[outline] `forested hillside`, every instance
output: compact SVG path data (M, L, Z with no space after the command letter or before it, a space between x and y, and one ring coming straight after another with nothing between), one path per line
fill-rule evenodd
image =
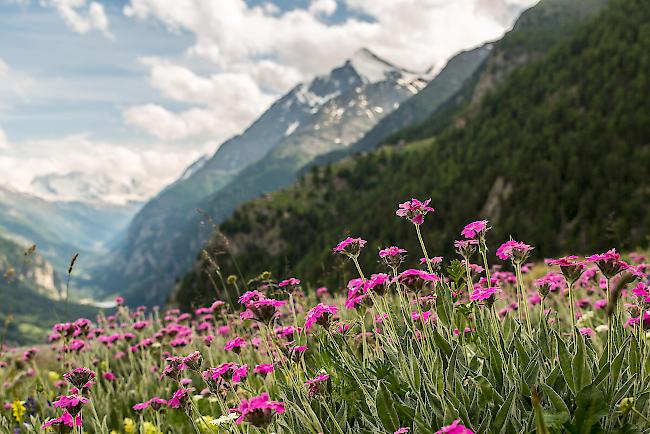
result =
M279 275L295 275L308 281L338 286L347 276L339 275L336 258L327 251L348 234L372 240L366 250L376 250L401 240L411 240L403 246L416 255L416 241L406 233L413 229L400 223L394 215L397 204L413 196L431 198L436 212L423 228L424 238L435 254L453 255L450 246L464 224L481 216L496 226L490 235L500 241L512 235L534 245L537 258L566 252L587 253L615 246L625 248L647 245L650 226L650 96L650 3L642 0L615 0L603 13L580 28L570 40L558 43L545 58L515 70L504 83L484 96L478 109L437 136L398 147L385 149L314 170L294 187L244 205L221 227L244 275L250 276L268 269ZM201 295L211 291L206 274L211 265L201 260L181 284L178 299L184 305L201 303ZM207 248L225 270L235 271L218 236ZM364 262L375 262L373 255L363 255Z

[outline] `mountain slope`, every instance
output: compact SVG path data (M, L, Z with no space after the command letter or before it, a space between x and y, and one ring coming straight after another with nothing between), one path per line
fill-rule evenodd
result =
M298 85L278 101L241 136L225 143L209 161L187 179L174 184L145 206L130 226L124 242L111 255L108 266L97 273L100 286L126 294L129 302L161 303L173 285L173 279L184 274L192 263L192 255L211 233L199 228L196 207L204 208L217 222L227 217L238 204L258 195L291 184L298 170L319 155L349 146L360 138L384 116L426 85L426 77L397 67L379 58L367 50L360 50L354 57L326 76L318 77L308 84Z
M68 305L63 301L65 286L59 274L54 271L52 266L36 251L24 248L8 240L0 238L0 336L6 342L24 344L44 341L47 331L54 323L81 316L92 317L97 312L96 308L77 304L72 302Z
M396 148L386 148L313 171L292 188L242 206L221 228L245 275L251 276L268 269L281 276L296 275L305 281L340 286L352 275L340 272L339 259L330 253L331 247L348 234L369 240L361 260L366 267L376 262L376 249L399 242L411 252L411 261L419 257L419 247L410 224L394 216L397 204L411 197L431 197L436 213L428 217L423 230L430 254L444 254L448 259L457 256L449 249L465 223L478 218L487 218L495 228L489 233L495 243L511 236L534 245L537 257L568 253L588 253L613 247L630 248L647 243L650 230L650 104L650 53L650 3L639 0L617 0L540 60L513 72L507 80L483 97L480 106L462 126L451 127L438 136ZM201 302L211 285L204 275L212 269L200 260L181 283L176 298L184 307ZM216 237L206 248L214 254L226 248ZM219 261L224 273L235 270L226 258Z
M5 188L0 186L0 235L25 246L36 244L40 252L59 269L66 267L71 255L75 252L82 251L87 252L101 249L101 244L126 225L134 212L136 205L124 206L105 204L93 204L78 202L52 202L33 196Z

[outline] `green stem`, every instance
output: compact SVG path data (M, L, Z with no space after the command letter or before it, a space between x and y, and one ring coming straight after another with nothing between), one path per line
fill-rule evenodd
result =
M417 235L420 243L421 248L427 263L428 270L430 274L433 274L433 270L431 265L427 251L422 237L419 225L415 225Z

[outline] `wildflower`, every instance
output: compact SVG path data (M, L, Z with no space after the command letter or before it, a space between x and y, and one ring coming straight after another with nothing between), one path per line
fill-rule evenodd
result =
M261 395L253 397L250 400L242 399L238 408L231 410L232 411L240 414L239 418L236 420L237 424L241 424L244 420L257 427L265 427L269 425L272 419L275 414L281 414L285 412L285 408L284 403L275 401L270 401L268 393L262 393Z
M135 422L130 418L124 418L123 422L125 434L132 434L136 433L136 429L137 429Z
M549 265L559 266L564 276L569 284L572 285L577 281L585 270L585 266L583 262L576 262L577 256L566 256L561 258L547 261Z
M475 434L471 430L464 426L460 424L460 419L457 419L450 425L441 428L434 434Z
M330 376L327 374L322 374L303 383L308 387L308 396L313 397L320 393L324 392L327 385L327 381L329 380Z
M23 402L19 400L16 400L11 404L12 414L18 424L22 424L26 410L26 409Z
M465 226L461 233L465 238L470 239L484 237L485 233L489 230L488 226L488 220L481 220L479 221L475 221L470 223Z
M253 373L258 373L266 375L274 371L274 365L272 364L258 364L254 369Z
M364 291L364 279L360 278L356 278L349 281L347 286L348 290L347 298L345 303L345 307L349 309L354 309L360 306L365 300L366 302L367 297Z
M522 242L518 242L513 240L509 240L501 245L497 250L496 254L500 259L504 260L511 259L515 264L520 264L526 261L530 254L533 249L534 248Z
M124 298L120 296L119 296L115 298L115 302L117 306L122 306L124 303Z
M389 247L379 251L379 256L386 266L395 269L403 262L406 256L407 250L394 246Z
M223 415L216 419L210 421L210 424L218 426L229 424L235 421L239 418L239 415L235 412L234 412L224 415Z
M392 434L405 434L409 432L411 430L407 427L401 427Z
M418 225L423 224L424 220L424 216L429 212L433 212L436 210L429 206L431 199L427 199L426 201L422 202L419 200L414 198L409 201L400 204L398 210L396 211L396 215L402 217L408 218L413 224Z
M77 368L65 374L64 373L64 378L74 386L79 389L83 389L88 388L91 384L96 375L93 371L87 368Z
M69 413L73 416L77 415L85 404L88 403L88 399L82 396L78 395L59 396L58 400L53 402L52 405L55 407L61 408Z
M76 419L74 417L65 411L60 417L46 421L41 427L41 430L51 429L55 430L55 432L67 434L70 433L75 426L81 426L82 424L81 418L78 415Z
M476 246L478 245L478 241L473 239L467 240L456 240L454 243L454 247L456 248L456 252L461 256L467 260L476 252Z
M232 351L238 354L241 350L243 348L247 345L246 341L242 338L241 337L237 337L234 339L229 341L224 345L224 349L227 350Z
M185 406L188 402L190 394L196 389L192 388L182 388L182 387L175 391L171 399L167 403L169 408L177 409L181 407L181 406Z
M421 258L420 261L421 266L425 266L428 270L429 265L433 271L439 271L443 258L440 256L436 256L431 258L427 261L427 258Z
M366 245L366 241L361 238L356 238L348 237L339 243L333 250L333 252L343 254L349 257L358 257L362 248Z
M308 330L315 324L318 324L326 328L328 327L331 319L337 314L338 310L337 306L320 303L313 308L306 314L305 319L305 329Z
M277 312L277 308L285 304L287 302L273 299L259 299L261 300L253 301L249 302L246 306L248 310L252 313L252 318L264 323L269 323L275 316Z
M492 304L496 293L500 292L500 289L497 287L481 287L476 285L470 295L470 301L483 301L492 299ZM490 301L487 301L488 304L491 304Z
M425 323L436 320L436 315L431 311L425 311L421 313L421 314L417 312L411 312L411 317L412 321L416 321L421 319L422 322Z
M604 253L592 255L586 258L586 261L593 263L597 266L608 280L629 267L626 263L620 260L620 254L618 254L614 248Z
M364 287L364 292L367 293L372 292L379 296L383 296L385 294L389 284L390 284L390 278L387 274L383 273L378 273L372 275L370 279L365 282Z
M419 291L439 281L439 277L434 274L429 273L418 269L408 269L399 274L398 279L399 282L406 287L414 291Z
M579 328L579 333L584 336L588 338L590 338L594 336L595 334L594 330L588 327L581 327L583 328Z
M240 304L247 305L250 301L254 300L258 300L264 298L265 298L264 294L256 290L252 290L254 291L248 291L241 295L238 300Z
M317 289L316 292L317 297L321 298L327 295L329 295L329 291L328 288L324 287L321 287Z
M102 374L103 379L104 379L108 381L115 381L116 379L116 375L111 372L106 372Z
M138 411L143 410L147 408L151 408L155 411L157 411L162 407L167 405L167 401L158 397L154 397L144 402L133 405L131 409Z
M299 279L293 277L279 282L278 286L288 293L292 293L298 290L299 287L301 282Z

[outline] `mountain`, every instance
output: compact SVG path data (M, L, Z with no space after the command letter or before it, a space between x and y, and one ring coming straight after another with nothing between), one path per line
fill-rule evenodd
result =
M65 296L65 285L60 275L54 271L52 265L33 248L26 248L0 237L0 296L2 301L0 305L0 335L4 343L26 344L44 341L47 331L54 323L81 316L92 318L97 312L96 308L71 302L69 304L62 300Z
M427 73L419 74L399 68L364 49L329 74L297 86L277 101L241 135L224 143L209 160L201 163L199 168L184 179L178 180L145 205L129 226L127 236L107 260L107 265L97 270L98 283L109 290L118 290L129 296L131 302L142 301L150 304L163 301L173 285L175 277L182 276L190 267L194 253L210 234L210 230L201 229L196 208L204 208L217 222L227 217L238 204L260 194L290 185L299 169L319 155L348 147L359 139L382 118L424 87L429 77Z
M570 253L586 254L615 247L625 249L647 246L650 229L650 142L650 59L648 55L650 3L639 0L616 0L570 33L570 37L555 44L543 57L517 69L482 97L478 106L469 100L457 115L463 122L452 121L440 134L398 147L388 147L313 170L291 188L242 205L220 228L225 237L216 237L204 248L214 255L229 249L245 277L270 269L278 277L295 275L305 281L341 288L350 276L340 264L341 259L331 254L332 246L349 234L369 240L359 260L369 269L376 266L376 250L396 243L410 252L410 263L418 261L420 249L411 224L395 216L396 205L412 197L431 198L436 212L428 216L422 230L430 254L454 258L453 243L466 223L483 217L491 222L490 243L492 247L512 236L533 245L538 258ZM174 298L185 308L213 297L206 274L214 271L208 262L200 259L179 285ZM237 269L227 257L220 257L221 272L230 273ZM595 12L598 2L583 2L584 7ZM543 0L538 7L549 7Z
M113 178L104 173L98 173L91 175L77 171L63 174L53 173L34 177L30 185L30 192L49 201L60 202L79 202L93 204L111 204L115 206L124 206L132 208L145 198L141 183L134 179L123 181Z
M93 204L81 202L51 202L41 198L0 186L0 236L10 239L24 246L36 244L42 255L46 258L58 269L64 269L73 253L78 252L95 252L101 250L105 242L128 223L136 208L134 204L127 206L98 203Z

